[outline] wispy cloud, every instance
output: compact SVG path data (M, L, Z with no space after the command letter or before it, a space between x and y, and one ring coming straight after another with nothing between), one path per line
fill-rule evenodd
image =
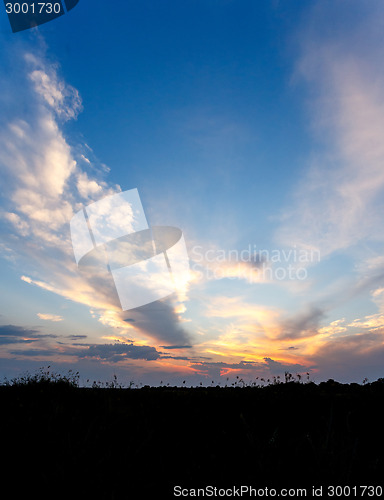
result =
M49 334L41 334L38 330L19 326L9 324L11 325L0 325L0 344L5 345L9 344L30 343L45 339L53 339L57 338L57 335Z
M382 376L382 368L384 360L384 344L383 329L372 332L367 332L346 336L344 335L339 338L333 338L323 343L311 357L311 361L323 378L329 377L334 378L340 381L355 381L361 383L368 373L374 379Z
M306 358L325 370L341 362L352 367L357 360L359 346L366 364L371 355L376 358L375 348L381 341L381 329L383 325L382 309L383 259L381 253L384 231L383 209L384 205L384 148L382 138L384 131L384 71L381 63L384 53L381 36L382 5L378 2L356 4L348 13L348 23L344 22L344 10L334 10L334 3L326 0L309 9L299 39L300 55L293 81L308 98L308 108L313 134L313 153L306 170L298 181L290 206L286 206L276 236L278 244L319 249L321 256L320 268L324 269L329 262L329 277L322 287L312 284L306 304L290 315L282 314L279 326L279 338L292 341L294 347L299 347ZM345 306L364 294L373 300L380 312L355 319L345 318ZM325 21L332 15L334 30L324 30ZM338 306L344 306L343 317L336 320ZM332 311L333 321L326 322Z
M93 260L82 274L75 264L69 230L69 223L72 217L83 205L120 191L120 186L108 183L103 179L108 169L92 162L93 151L85 144L70 145L63 131L63 123L76 119L83 108L79 92L60 77L58 66L49 64L42 50L37 50L35 55L30 52L19 54L24 67L17 76L25 81L25 92L22 97L27 111L22 117L11 116L0 129L0 164L7 178L8 188L0 215L6 229L4 238L24 275L20 278L30 284L89 307L102 323L109 326L129 329L129 324L124 322L113 280L106 266L96 266ZM137 319L134 329L137 335L156 337L163 343L189 343L189 338L179 323L180 318L173 310L173 304L160 304L156 309L148 308L135 312ZM61 317L44 313L37 313L42 320L59 321ZM20 96L12 96L16 100Z
M314 8L316 19L331 15L335 24L341 27L325 37L321 22L309 22L302 39L302 54L297 69L296 80L310 85L312 126L320 142L310 168L299 181L292 209L287 210L277 237L286 244L319 248L323 258L335 251L347 249L363 241L382 240L384 226L382 216L384 185L384 173L382 167L384 159L384 148L382 139L384 128L384 73L381 62L384 55L383 46L379 38L378 26L382 15L376 2L361 5L351 17L352 25L348 27L333 11L333 3L324 2Z
M48 106L61 118L65 120L73 119L77 118L78 114L83 110L82 103L79 93L76 89L59 78L57 73L53 67L48 69L46 65L43 65L41 60L30 52L25 54L25 59L34 69L28 73L28 77L33 84L36 93L40 95Z

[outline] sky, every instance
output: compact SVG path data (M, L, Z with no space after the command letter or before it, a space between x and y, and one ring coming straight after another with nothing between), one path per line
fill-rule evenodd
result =
M126 1L80 0L77 6L59 18L30 30L12 33L5 9L0 8L0 377L10 378L48 366L59 372L79 371L81 385L90 380L108 381L116 374L122 384L223 385L237 381L272 380L288 372L318 381L360 382L384 377L384 247L384 8L381 0L361 1L198 0ZM84 272L76 264L69 225L75 213L106 197L137 188L149 226L172 226L182 230L188 253L190 272L182 287L166 297L134 309L122 310L110 282L97 270Z

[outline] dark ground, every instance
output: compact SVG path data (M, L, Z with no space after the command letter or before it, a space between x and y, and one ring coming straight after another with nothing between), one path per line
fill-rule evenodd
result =
M309 487L316 485L384 485L384 379L368 384L341 384L331 381L322 384L290 382L262 387L200 388L155 388L129 389L107 388L81 388L57 383L0 386L0 420L2 433L1 456L1 484L3 492L10 487L4 498L26 498L30 497L102 499L173 498L173 485L194 488L212 485L219 488L248 485L258 488L271 487L276 488Z

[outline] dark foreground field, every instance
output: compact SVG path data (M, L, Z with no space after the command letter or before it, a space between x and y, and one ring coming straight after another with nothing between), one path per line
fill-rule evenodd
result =
M173 487L196 488L211 485L222 488L251 484L255 488L286 488L319 485L384 485L384 383L383 379L366 385L344 385L331 381L322 384L292 382L261 387L199 388L146 388L138 389L96 388L81 388L59 383L25 384L0 387L1 457L1 484L3 492L12 487L3 498L28 498L34 496L56 498L134 498L173 498Z

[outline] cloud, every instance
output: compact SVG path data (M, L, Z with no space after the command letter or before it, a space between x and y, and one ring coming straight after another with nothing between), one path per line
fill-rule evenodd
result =
M13 225L16 235L20 234L24 252L28 251L30 255L33 251L31 240L38 240L41 246L47 248L54 246L63 252L64 242L62 237L63 229L73 215L74 200L69 188L71 178L76 171L77 165L72 155L70 147L66 141L56 117L54 104L47 103L47 99L40 100L38 95L26 84L25 94L21 97L26 100L26 112L23 119L13 117L0 129L0 163L7 177L9 187L3 204L11 209L3 212L3 218ZM29 75L33 74L36 63L40 66L44 63L35 57L26 57L29 66L33 66L29 71ZM70 101L66 106L67 114L76 116ZM61 93L64 88L64 83L60 82ZM46 67L47 72L53 72ZM58 83L58 76L54 80Z
M109 169L104 165L98 167L93 159L93 153L87 144L69 144L63 131L63 123L76 119L82 108L79 92L60 77L58 65L48 62L41 50L36 50L36 54L27 53L22 55L25 65L14 78L25 83L22 96L10 93L10 99L17 103L22 99L24 103L22 118L14 112L2 115L0 122L0 164L8 187L0 214L0 223L3 227L4 242L12 249L12 255L22 272L22 280L30 284L89 307L94 315L105 325L128 329L130 325L122 320L121 310L112 276L101 253L92 255L81 269L76 268L70 236L69 223L72 217L83 205L121 191L121 187L102 180ZM137 335L159 338L164 343L189 343L189 335L179 325L180 319L171 305L161 304L156 308L141 309L135 313L135 330ZM42 312L41 319L54 321Z
M42 339L53 338L57 338L57 335L47 334L41 334L38 330L32 329L27 328L15 325L10 324L8 325L0 325L0 344L5 345L9 344L24 343L28 343L35 342Z
M210 299L206 305L205 310L205 316L208 318L217 318L224 320L235 322L227 324L231 331L227 337L228 342L233 345L234 336L239 339L243 335L245 340L241 343L254 343L256 338L264 336L271 338L277 337L281 332L280 318L282 313L279 309L253 303L242 296L235 297L217 296ZM224 342L225 338L220 338L220 342ZM237 332L243 332L240 336Z
M91 199L102 192L104 185L103 183L100 183L94 180L90 180L86 172L80 172L77 177L77 189L81 197L87 199Z
M322 258L339 250L346 250L362 241L383 240L384 226L382 217L384 185L384 147L382 139L384 128L384 71L381 63L384 53L380 31L381 8L377 2L360 4L349 15L349 23L345 23L344 13L336 12L332 2L325 1L313 9L301 41L301 56L295 77L296 81L307 84L311 97L311 109L313 128L321 142L310 168L299 182L291 209L287 208L277 235L280 242L301 247L314 247L320 249ZM333 24L339 28L325 34L320 19L332 16ZM326 150L320 148L325 144Z
M319 249L321 257L317 278L320 283L322 270L329 270L328 278L321 290L313 287L309 303L295 314L280 317L278 339L291 340L307 361L330 373L331 360L338 372L338 354L344 359L346 372L352 373L352 367L358 356L353 346L357 343L362 347L366 341L368 351L363 356L367 365L369 356L377 357L370 348L372 337L362 335L361 331L380 332L383 325L382 293L383 275L383 258L380 251L383 243L384 221L382 216L384 205L384 148L382 138L384 131L384 71L381 62L384 56L384 50L381 41L381 5L377 2L355 4L348 14L348 22L345 21L345 11L334 8L334 3L326 0L309 9L299 39L300 54L293 82L308 99L313 138L313 151L306 170L297 181L290 206L286 206L275 236L279 244L306 249ZM380 312L356 319L341 318L324 325L327 313L341 306L345 316L345 307L363 294L370 294ZM332 30L323 29L332 15ZM330 354L334 345L335 355ZM351 364L347 371L348 358Z
M63 321L63 317L62 317L58 315L42 313L37 313L37 316L41 319L48 321L57 322Z
M241 361L237 363L219 362L200 362L192 363L197 366L212 367L226 368L237 369L246 369L246 370L250 369L259 368L263 366L264 366L263 363L258 362L246 361Z
M35 357L47 356L48 357L56 356L62 354L58 351L54 349L19 349L17 350L11 350L10 353L11 354L18 357L20 356Z
M13 325L1 325L0 328L0 335L3 336L16 336L16 337L20 336L24 337L29 336L35 336L38 332L37 330L24 328L24 327Z
M236 297L216 296L211 299L206 307L206 314L207 316L227 318L235 317L260 322L273 322L278 315L278 311L268 307L256 305L247 301L242 297Z
M175 312L171 301L164 300L151 303L132 310L128 312L131 321L132 327L137 328L159 342L179 345L181 343L187 345L191 345L191 334L180 325L178 316Z
M272 359L268 357L265 357L264 360L269 370L272 375L278 375L284 372L290 372L288 373L297 372L308 372L311 368L300 364L290 363L283 363Z
M308 306L307 308L291 317L282 318L280 323L281 331L278 339L294 339L310 337L317 335L319 332L320 321L325 317L325 311L319 307L315 306Z
M11 213L4 212L2 215L4 219L11 223L15 228L20 235L24 237L28 235L29 233L29 224L24 220L17 214L10 212Z
M190 345L162 345L164 346L159 346L159 347L167 350L176 349L188 349L193 347Z
M362 319L356 319L349 323L348 326L356 328L374 330L374 329L383 328L384 326L384 314L378 313L380 314L375 314L366 316Z
M81 97L75 88L60 80L54 66L47 67L40 59L31 53L27 53L24 58L34 69L30 72L28 76L34 87L36 93L41 96L43 100L61 119L68 120L77 118L78 114L83 110Z
M128 359L152 361L160 358L160 354L154 347L146 346L142 346L131 344L125 344L119 343L117 344L89 345L88 348L81 351L77 351L76 354L79 358L94 358L112 362L120 362Z
M176 360L183 361L189 361L196 358L192 358L185 356L178 356L162 355L161 357L162 361L164 359L172 359L178 361Z
M377 378L382 377L382 369L384 361L384 328L374 330L375 331L359 333L351 335L344 335L339 338L333 338L323 343L309 359L310 363L316 366L316 370L323 380L330 377L342 381L355 381L361 383L366 376Z
M251 371L253 376L259 376L279 375L286 372L307 372L311 369L306 366L300 364L290 363L283 363L264 356L264 362L247 361L243 360L237 363L219 362L195 362L191 365L201 372L211 376L225 376L229 375L233 372L240 374L243 372L244 376Z
M188 361L197 359L199 358L190 358L183 356L171 356L157 350L155 347L146 345L135 345L133 341L123 342L116 342L112 344L96 344L82 343L74 344L55 340L55 344L46 344L45 339L51 338L56 339L60 336L50 335L44 335L37 333L37 330L32 330L12 325L8 325L0 329L0 344L30 344L42 341L38 347L19 348L9 351L9 354L16 356L26 356L30 357L49 356L54 359L58 357L71 359L76 358L79 360L96 360L104 362L117 363L125 363L130 360L143 360L147 362L154 361L162 359L180 361ZM60 337L73 341L85 339L87 335L68 335Z
M33 279L23 275L21 279L26 282L75 302L88 306L98 312L100 322L106 315L115 314L119 311L117 294L114 287L113 280L109 273L101 268L95 269L92 274L85 275L81 275L74 266L72 261L68 263L68 268L59 269L56 261L52 259L46 262L46 267L45 271L50 270L52 275L48 277L49 282ZM103 324L111 324L107 322Z
M328 325L323 327L318 330L319 334L324 335L333 335L342 333L347 331L347 327L345 325L344 327L345 319L346 318L341 318L341 319L333 321Z

